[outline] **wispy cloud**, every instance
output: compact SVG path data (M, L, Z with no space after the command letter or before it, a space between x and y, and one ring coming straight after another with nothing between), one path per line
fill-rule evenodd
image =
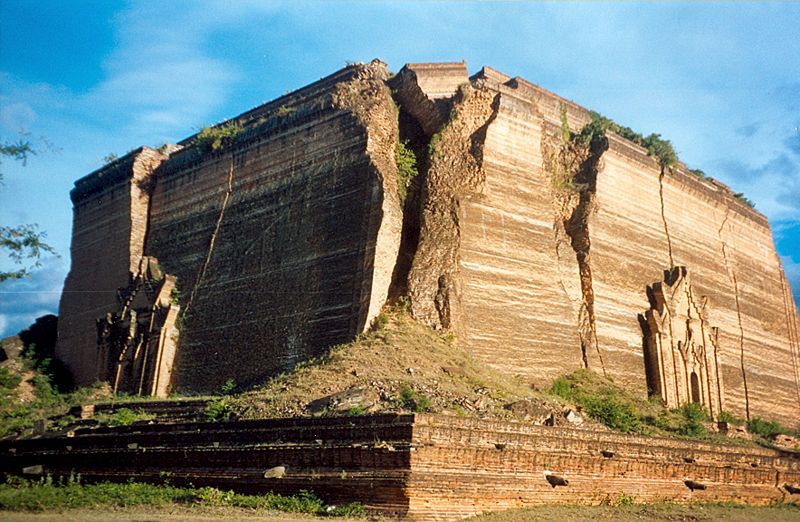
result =
M35 272L28 278L0 283L0 338L15 334L33 323L34 319L46 314L57 314L61 290L66 272L66 268L62 259L48 259L43 263L43 267Z

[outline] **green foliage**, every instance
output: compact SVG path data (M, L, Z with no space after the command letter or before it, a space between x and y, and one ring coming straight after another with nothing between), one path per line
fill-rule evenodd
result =
M376 317L373 322L373 330L378 331L382 331L386 326L389 322L390 318L388 312L381 312Z
M11 404L17 397L18 392L17 388L22 380L21 376L16 373L12 372L6 367L0 367L0 403L5 404ZM0 436L2 436L2 428L0 428ZM0 414L0 420L2 417Z
M134 410L127 408L120 408L109 414L98 414L95 417L99 424L110 426L128 426L135 423L151 421L155 419L155 415L147 413L141 410Z
M737 417L730 413L726 411L721 411L717 419L721 422L743 426L747 423L745 420Z
M27 265L17 270L11 271L0 271L0 282L13 279L18 279L28 276L33 268L41 267L41 259L46 253L57 255L55 249L44 241L46 234L42 231L38 231L38 224L24 224L16 227L0 226L0 249L8 252L8 256L16 265Z
M610 428L627 433L635 433L640 431L641 423L634 404L619 388L604 382L598 382L589 370L581 370L570 375L557 378L551 387L550 392L581 407L591 417Z
M207 420L215 422L226 421L230 420L233 412L229 400L225 397L218 397L209 402L205 410L205 415Z
M228 396L233 394L236 388L236 384L233 378L228 378L225 382L220 389L220 394L224 396Z
M681 435L696 438L705 436L707 432L704 422L710 421L710 417L702 407L694 403L688 403L675 410L683 417L683 421L676 431Z
M636 504L636 500L634 496L628 495L624 493L620 493L619 496L614 504L616 506L631 506Z
M329 506L311 492L304 490L295 495L287 496L270 493L263 495L246 495L210 487L196 488L183 488L166 485L155 485L132 482L119 484L106 482L95 484L81 484L79 475L55 481L49 476L38 481L30 481L10 477L6 484L0 485L0 510L27 511L36 511L87 508L113 508L137 506L152 506L189 505L201 507L228 507L334 516L361 516L365 514L364 506L356 502L337 507Z
M291 107L284 105L282 105L276 110L275 115L279 117L285 117L292 114L296 111L296 107Z
M433 158L437 148L442 139L442 130L434 134L430 139L428 146L428 157Z
M205 151L217 151L229 146L234 142L236 138L242 131L243 127L235 122L230 122L225 124L212 127L208 127L201 130L194 139L193 144Z
M119 158L119 157L116 153L112 152L102 157L102 161L106 164L113 162Z
M359 405L351 408L347 411L347 415L350 416L360 416L365 414L367 409L367 406L363 405Z
M29 275L31 269L39 267L41 258L44 254L49 253L58 256L54 249L44 241L45 233L37 230L38 224L25 224L14 227L6 226L0 226L0 251L7 250L9 258L17 265L27 264L29 266L10 271L0 271L0 282L8 280L23 278ZM29 141L22 136L16 143L5 142L0 144L0 162L6 157L19 161L26 166L29 156L37 154ZM0 172L0 184L2 184L2 176Z
M8 368L4 367L0 367L0 390L14 390L18 386L21 381L21 376L15 373L11 372Z
M789 430L779 424L778 422L765 420L758 417L752 417L748 423L747 421L747 428L750 433L766 438L770 438L780 434L788 434Z
M568 115L567 108L565 104L561 104L560 107L561 129L562 137L562 141L566 142L570 141L572 137L572 133L569 126L568 119Z
M38 372L29 382L33 388L34 400L23 403L16 402L17 392L16 388L22 380L20 376L9 372L4 380L9 386L0 388L0 394L4 399L0 404L0 439L14 432L19 432L31 429L35 420L44 418L53 413L63 406L64 399L51 384L47 376ZM10 386L16 380L17 384L14 388Z
M592 121L584 127L576 138L583 143L587 144L604 137L606 132L610 130L622 137L639 145L646 149L648 154L656 159L662 168L671 168L677 165L678 157L670 141L662 138L659 134L653 133L646 137L634 131L628 127L622 126L594 111L590 111Z
M395 159L398 170L398 193L401 204L405 202L409 188L415 177L419 174L417 164L417 159L415 154L411 149L407 147L408 142L397 141L395 153Z
M36 151L32 147L29 141L20 137L20 139L15 143L8 142L0 143L0 162L3 157L9 157L12 159L22 162L23 166L27 164L28 156L36 155Z
M744 194L740 192L741 193L734 193L734 197L746 205L751 208L755 208L755 203L744 195Z
M180 290L177 285L175 286L174 286L170 293L170 303L174 305L180 305L181 298L181 294Z
M403 384L399 391L399 399L397 402L398 406L419 413L430 411L432 406L429 398L416 391L409 384Z

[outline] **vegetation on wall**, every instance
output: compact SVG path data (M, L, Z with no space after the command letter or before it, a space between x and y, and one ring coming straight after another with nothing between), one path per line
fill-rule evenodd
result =
M598 140L605 138L606 132L610 130L621 137L644 148L649 156L653 157L663 169L674 169L678 164L680 160L672 144L669 140L662 138L660 134L654 133L645 136L594 111L589 111L592 121L584 126L578 134L571 133L567 120L567 111L566 106L561 104L561 130L564 141L576 141L585 145L589 145ZM755 204L742 193L734 193L733 196L743 203L751 208L755 208ZM711 179L702 169L686 169L692 174L702 179Z
M195 137L193 144L205 151L218 151L232 144L243 129L241 125L235 122L229 122L224 124L202 129Z
M594 111L590 111L592 121L588 124L577 134L576 139L586 144L605 136L606 132L610 130L622 137L645 148L650 156L657 160L661 168L674 168L678 162L678 157L670 141L662 138L660 134L652 133L646 137L628 127L620 125Z
M398 194L402 205L408 195L408 191L414 178L419 174L416 155L408 146L408 142L398 140L396 146L395 155L395 159L398 170Z

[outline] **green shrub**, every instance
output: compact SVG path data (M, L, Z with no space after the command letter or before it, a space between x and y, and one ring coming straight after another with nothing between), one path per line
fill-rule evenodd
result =
M670 141L662 138L659 134L653 133L645 137L629 128L618 124L612 120L603 116L596 112L590 111L592 121L584 127L576 137L580 142L587 144L605 137L605 133L610 130L622 137L645 148L648 154L656 159L661 167L674 167L678 162L678 157Z
M788 433L788 430L779 424L778 422L765 420L758 417L752 417L747 424L747 428L750 433L767 438L773 437L779 434Z
M614 504L616 506L631 506L636 504L636 500L634 496L625 494L626 493L620 493L618 498Z
M228 378L225 382L220 388L220 395L227 396L232 395L236 388L236 384L233 378Z
M207 420L215 422L226 421L230 420L233 412L230 404L226 397L218 397L209 402L205 410L205 415Z
M236 138L243 130L242 126L235 122L230 122L225 124L212 127L208 127L201 130L194 139L193 144L205 151L217 151L232 144Z
M620 389L601 377L588 370L581 370L570 375L557 378L553 383L549 392L581 407L587 415L610 428L627 433L635 433L641 431L641 422L635 406L629 397Z
M629 403L623 401L616 397L610 395L586 399L584 403L585 410L589 416L594 418L608 427L626 433L635 433L640 431L641 423L637 414L633 406Z
M23 380L19 374L12 372L6 367L2 367L0 370L0 393L8 393L14 391L21 382Z
M398 406L419 413L430 411L432 405L429 398L416 391L409 384L405 384L400 387Z
M745 420L734 416L734 415L726 411L721 411L717 418L721 422L743 426L747 423Z
M134 411L134 410L127 408L120 408L109 414L100 414L95 416L95 418L101 425L116 426L128 426L138 422L143 422L150 421L155 419L155 415L139 410Z
M373 329L376 331L382 331L388 324L390 319L389 314L385 312L381 312L376 317L373 322Z
M745 197L743 193L734 193L734 197L746 205L751 208L755 208L755 203L751 200L749 198Z
M707 434L707 430L703 422L711 420L703 408L697 404L693 403L687 403L676 410L683 417L683 421L677 430L680 435L691 437L701 437Z
M405 202L409 189L414 178L419 174L417 164L417 159L415 154L411 149L407 147L408 142L397 141L395 153L395 159L398 170L398 193L401 204Z

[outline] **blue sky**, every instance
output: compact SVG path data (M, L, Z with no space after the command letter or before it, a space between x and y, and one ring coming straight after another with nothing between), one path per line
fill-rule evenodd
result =
M13 141L24 131L40 153L24 165L3 161L4 186L0 187L0 225L38 222L62 257L50 259L28 280L0 284L0 336L12 334L44 313L57 311L59 292L68 269L71 213L68 193L74 180L101 166L103 157L112 152L120 155L137 146L175 142L209 124L237 114L335 71L349 61L368 61L378 56L396 71L406 62L467 60L471 73L486 65L525 78L645 134L656 131L672 141L682 160L746 194L768 218L796 297L800 295L800 57L800 3L780 2L643 3L381 2L147 1L74 0L0 0L0 140Z

